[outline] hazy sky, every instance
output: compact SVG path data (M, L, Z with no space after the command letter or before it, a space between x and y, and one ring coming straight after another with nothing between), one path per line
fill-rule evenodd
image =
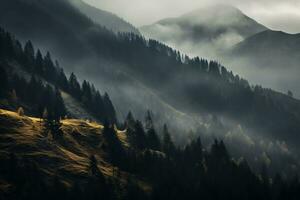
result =
M163 18L180 16L182 14L208 5L222 3L222 4L226 3L237 7L249 16L272 29L281 30L292 33L300 33L300 0L83 0L90 4L105 10L113 12L136 26L147 25Z

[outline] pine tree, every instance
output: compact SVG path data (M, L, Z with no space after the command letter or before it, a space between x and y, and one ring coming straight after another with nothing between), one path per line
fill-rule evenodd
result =
M39 49L36 54L35 64L34 73L36 73L40 75L44 75L44 62L42 54L41 53Z
M109 123L115 123L117 122L116 117L116 112L112 103L107 93L106 92L103 98L103 102L104 104L105 114L106 118L111 122Z
M74 73L71 73L70 77L69 78L69 86L70 92L73 96L79 100L80 100L81 96L81 89L80 85L77 80L77 78Z
M103 123L105 120L105 112L104 103L101 95L99 91L96 91L93 99L92 105L92 109L95 113L95 114Z
M60 91L57 86L55 89L55 94L54 111L54 116L55 114L54 118L56 118L53 120L59 121L60 119L61 118L65 116L66 114L66 110L63 99L62 99Z
M146 144L147 140L145 132L143 126L141 122L137 120L135 123L134 128L134 130L129 133L129 139L132 146L138 149L144 149L146 148Z
M163 128L163 142L162 147L164 152L170 155L174 153L175 151L175 146L173 142L169 132L168 129L167 125L165 124Z
M54 66L54 64L52 60L51 56L49 52L47 52L46 56L44 58L44 66L45 72L44 76L46 80L51 81L56 81L56 73L58 73L54 70L56 70Z
M117 134L117 133L114 128L109 122L107 119L104 124L103 135L107 143L111 160L111 162L115 164L120 166L123 164L125 157L125 152L121 142L118 137Z
M61 68L59 68L58 80L58 84L64 91L68 91L68 89L69 91L68 80L65 74L63 69Z
M211 148L211 153L214 158L220 161L228 163L230 159L229 153L228 152L223 141L221 139L220 143L218 140L215 140L214 143Z
M25 59L24 61L27 68L31 73L33 71L33 67L35 59L35 53L33 45L32 45L31 41L27 41L24 48L24 53Z
M148 110L146 114L145 121L145 126L146 130L153 129L154 127L153 123L152 116L151 112Z
M91 107L92 96L90 84L86 81L84 80L82 84L82 85L81 89L82 87L81 101L82 101L84 105Z
M131 111L127 114L127 116L125 120L125 127L127 127L127 129L132 130L134 129L135 121L135 120Z
M148 148L155 150L160 150L160 141L158 137L155 129L154 126L151 114L150 110L149 112L148 110L146 116L145 120L147 135L147 144Z

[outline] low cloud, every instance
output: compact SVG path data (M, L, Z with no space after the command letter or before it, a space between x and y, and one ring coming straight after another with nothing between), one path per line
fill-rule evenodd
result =
M247 14L251 17L271 28L293 33L300 32L300 27L298 21L300 21L300 16L299 12L300 8L300 2L297 0L254 0L250 2L247 0L201 0L196 1L194 0L184 0L186 1L178 0L131 0L130 3L126 0L84 0L92 5L115 13L137 26L140 26L152 23L161 19L169 17L175 17L198 8L204 7L215 4L229 4L237 7ZM287 19L287 16L292 16L292 20L280 20L283 19Z

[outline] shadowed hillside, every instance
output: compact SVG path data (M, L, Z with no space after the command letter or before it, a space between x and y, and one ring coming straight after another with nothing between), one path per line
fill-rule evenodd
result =
M145 133L143 127L137 122L132 124L128 117L128 131L119 131L109 126L81 120L65 119L60 121L60 128L55 131L47 129L47 120L24 116L22 112L17 113L0 109L0 161L4 164L0 166L0 198L5 199L76 199L87 199L92 200L101 198L108 199L151 199L155 200L166 199L174 199L179 200L186 197L193 199L199 197L207 199L219 199L222 195L222 199L243 199L249 195L256 199L294 199L298 197L300 184L297 178L289 182L278 175L271 181L265 168L257 175L253 173L245 160L241 159L237 161L231 158L223 141L215 140L210 149L203 148L200 137L182 149L175 147L165 126L163 140L155 145L151 144L155 130L150 126L147 130L146 138L141 137ZM162 151L154 150L157 148Z
M29 162L37 167L38 172L43 178L48 181L57 177L66 187L70 187L75 184L85 183L92 175L90 170L90 161L91 155L95 156L98 162L97 166L106 179L116 181L122 184L126 184L126 182L131 176L135 179L132 175L119 169L119 168L111 163L108 144L103 134L103 126L94 122L89 122L81 120L69 119L62 120L60 129L59 136L55 136L50 131L45 128L45 120L37 118L22 116L14 112L4 110L0 109L0 157L1 163L6 163L9 158L12 154L16 156L24 162ZM3 193L9 193L9 191L14 189L10 181L6 182L0 177L0 184L1 198ZM129 146L126 135L126 132L117 130L116 133L124 148L128 148ZM148 191L149 187L146 183L140 182L141 186Z
M84 14L90 18L96 23L107 28L107 29L111 30L116 33L121 32L129 32L134 33L140 35L139 30L129 23L124 20L120 18L116 15L112 13L96 8L86 3L82 0L68 0Z

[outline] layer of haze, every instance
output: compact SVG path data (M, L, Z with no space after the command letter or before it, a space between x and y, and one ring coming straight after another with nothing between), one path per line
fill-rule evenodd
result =
M140 26L150 24L161 19L169 17L175 17L185 13L196 9L214 4L230 4L242 10L246 14L263 24L272 29L285 31L291 33L296 33L300 32L300 0L251 0L253 1L245 0L168 0L93 0L83 0L96 7L113 12L136 26Z

